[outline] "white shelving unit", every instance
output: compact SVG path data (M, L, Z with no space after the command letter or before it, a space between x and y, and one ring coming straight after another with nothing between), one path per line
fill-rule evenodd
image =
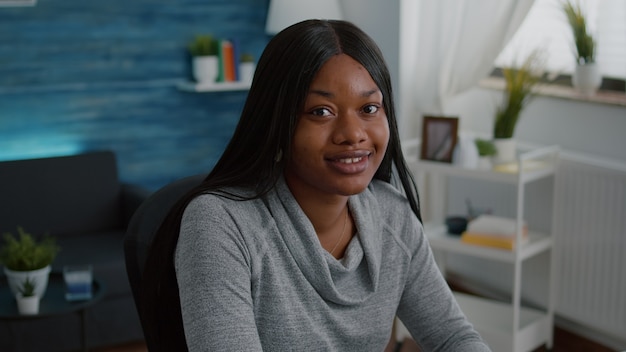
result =
M521 301L522 275L522 265L524 261L544 252L551 252L553 242L551 234L534 232L532 224L528 223L529 239L525 244L515 246L514 250L508 250L462 243L459 236L448 234L443 221L445 217L445 204L441 203L435 205L435 213L431 217L433 221L424 224L425 230L436 256L438 264L445 276L446 265L445 258L447 253L456 253L508 264L513 266L513 276L512 298L510 302L502 302L459 293L455 294L460 305L470 321L494 351L526 352L545 344L551 349L554 314L554 304L551 284L554 276L552 267L548 271L548 304L546 309L536 309L522 306ZM517 242L521 244L525 186L532 181L554 176L559 152L558 147L550 146L522 152L518 155L518 161L514 164L496 168L504 171L469 169L441 162L419 160L416 153L408 153L408 162L419 183L423 183L424 176L429 175L429 188L435 187L437 198L445 198L447 184L446 180L447 176L461 177L510 184L516 188L516 202Z
M178 89L183 91L200 93L201 92L209 92L232 91L242 91L250 89L250 82L224 82L205 84L207 83L199 83L187 81L182 81L177 84Z

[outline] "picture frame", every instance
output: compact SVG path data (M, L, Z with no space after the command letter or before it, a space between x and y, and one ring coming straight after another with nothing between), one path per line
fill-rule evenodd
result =
M427 116L423 116L422 127L421 159L426 160L451 163L454 149L457 143L458 121L458 117L436 116Z

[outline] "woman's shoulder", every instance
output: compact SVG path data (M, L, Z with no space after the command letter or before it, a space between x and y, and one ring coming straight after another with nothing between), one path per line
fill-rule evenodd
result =
M262 207L262 202L259 198L254 198L252 193L245 189L231 188L222 190L198 194L190 201L186 208L185 212L200 212L205 214L209 213L214 215L219 214L229 214L244 212L249 213Z
M405 195L397 188L391 184L381 180L375 179L369 184L368 190L379 202L385 205L394 206L399 206L406 207L410 210L409 202Z
M421 231L421 224L412 210L409 202L405 195L398 189L389 183L379 180L373 180L368 188L366 197L369 198L368 202L374 207L381 221L394 233L398 233L400 237L412 236L415 231Z

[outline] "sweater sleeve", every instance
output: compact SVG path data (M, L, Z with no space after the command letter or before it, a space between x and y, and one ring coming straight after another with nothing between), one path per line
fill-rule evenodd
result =
M222 206L222 200L214 196L205 195L194 199L188 206L182 218L180 234L175 255L175 266L179 290L184 331L189 351L262 351L261 345L255 322L251 292L251 280L250 255L240 234L234 216Z
M402 295L397 315L410 332L415 340L426 351L446 351L481 352L490 350L467 320L435 263L433 255L421 225L417 222L413 228L418 228L416 241L410 248L412 256L407 283Z

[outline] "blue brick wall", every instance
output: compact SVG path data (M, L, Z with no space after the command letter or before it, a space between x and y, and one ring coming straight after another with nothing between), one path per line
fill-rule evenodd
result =
M36 7L18 8L0 8L0 160L71 154L92 150L111 149L117 153L122 180L141 184L153 190L177 178L210 170L228 141L236 124L247 92L190 93L176 90L176 82L189 76L189 62L185 46L198 33L210 33L217 37L237 38L243 52L250 52L258 58L269 38L264 32L268 0L117 0L95 1L73 0L39 0Z

